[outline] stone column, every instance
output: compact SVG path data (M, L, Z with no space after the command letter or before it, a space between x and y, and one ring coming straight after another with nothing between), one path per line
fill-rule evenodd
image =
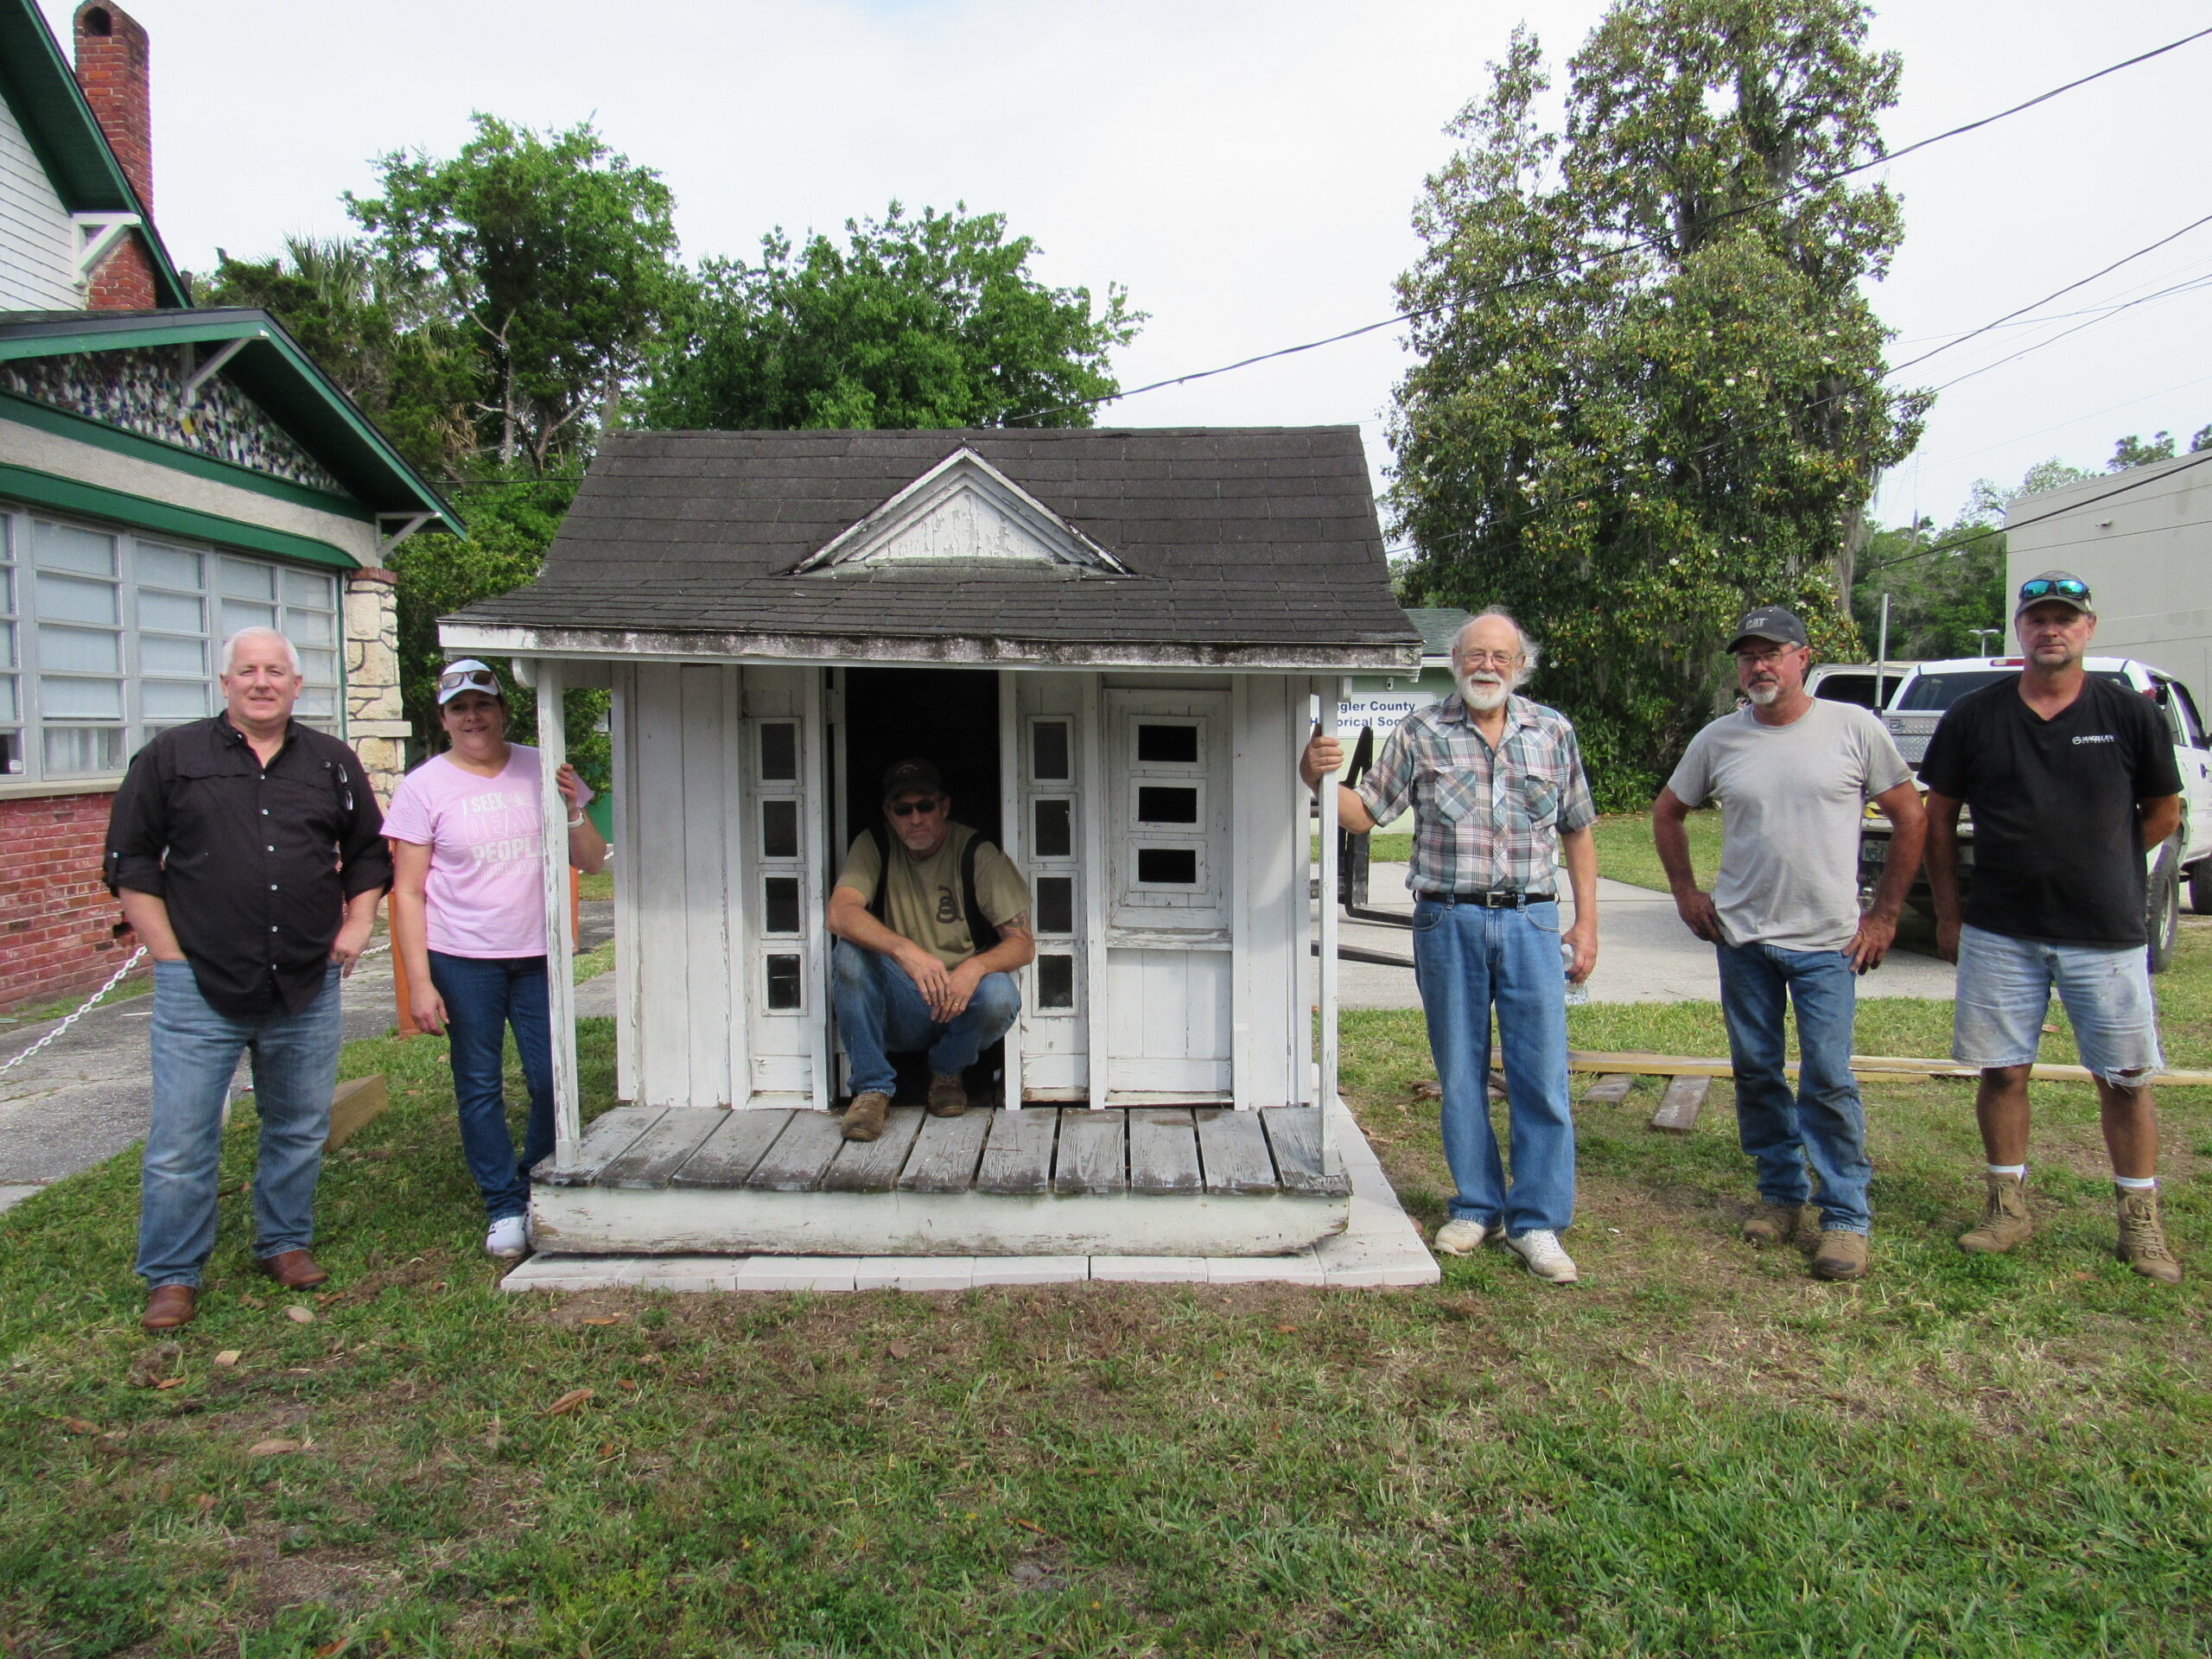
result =
M404 712L400 685L395 573L378 567L358 569L347 578L345 614L346 669L345 737L359 753L381 802L387 804L405 768L404 742L411 731Z

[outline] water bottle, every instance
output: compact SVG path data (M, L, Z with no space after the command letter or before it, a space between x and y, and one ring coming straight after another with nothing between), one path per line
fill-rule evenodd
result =
M1564 1001L1567 1007L1574 1007L1586 1005L1590 1000L1586 982L1579 983L1569 978L1566 981ZM1570 973L1573 964L1574 951L1572 944L1563 938L1561 944L1563 968Z

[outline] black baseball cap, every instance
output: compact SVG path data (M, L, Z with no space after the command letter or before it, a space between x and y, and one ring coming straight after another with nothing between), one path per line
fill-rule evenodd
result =
M905 793L925 791L941 795L945 791L941 776L934 765L925 759L915 758L899 762L887 770L882 781L882 798L887 803Z
M1726 650L1732 653L1748 639L1758 638L1788 645L1804 647L1808 642L1804 623L1792 612L1782 607L1766 607L1746 612L1739 620Z
M2032 606L2047 601L2070 607L2080 613L2094 614L2092 595L2088 586L2081 577L2063 570L2049 570L2023 582L2018 593L2015 617Z

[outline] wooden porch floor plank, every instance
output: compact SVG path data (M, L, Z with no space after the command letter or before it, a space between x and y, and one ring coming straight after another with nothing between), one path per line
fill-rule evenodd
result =
M1602 1075L1586 1090L1581 1098L1585 1103L1618 1104L1626 1099L1636 1080L1632 1075L1615 1073Z
M919 1107L899 1107L889 1110L882 1132L874 1141L843 1141L823 1179L823 1191L874 1192L893 1192L918 1134L925 1113Z
M836 1113L800 1109L792 1112L791 1118L747 1180L747 1188L777 1192L807 1192L814 1188L843 1144L841 1117Z
M1128 1111L1128 1182L1132 1192L1172 1194L1202 1192L1204 1184L1192 1116L1190 1109L1139 1108Z
M728 1114L722 1108L671 1108L627 1148L607 1163L595 1184L604 1187L649 1191L664 1188L671 1177L716 1128L721 1127Z
M1661 1103L1650 1120L1649 1128L1664 1132L1686 1134L1694 1130L1711 1086L1711 1077L1680 1076L1672 1078L1662 1094Z
M961 1116L950 1118L925 1118L897 1185L899 1191L931 1193L966 1192L971 1189L984 1143L999 1111L972 1109Z
M1205 1185L1208 1191L1234 1193L1272 1193L1279 1187L1260 1113L1222 1108L1203 1108L1193 1113Z
M1334 1194L1345 1189L1345 1178L1325 1173L1321 1156L1319 1108L1264 1108L1260 1112L1283 1191L1296 1193Z
M787 1109L730 1110L723 1114L727 1121L716 1128L670 1179L670 1186L679 1189L732 1189L743 1187L767 1149L786 1126L792 1113Z
M1126 1111L1075 1109L1061 1112L1053 1190L1062 1194L1122 1192L1127 1190L1126 1139Z
M579 1147L578 1162L564 1169L556 1169L550 1159L541 1165L542 1175L533 1172L533 1178L556 1185L587 1185L592 1184L610 1160L622 1153L663 1116L664 1108L616 1107L601 1115L588 1126Z
M989 1135L975 1182L976 1191L997 1194L1039 1194L1050 1191L1053 1154L1059 1118L1058 1111L1046 1108L1031 1108L1015 1111L999 1110L989 1113Z

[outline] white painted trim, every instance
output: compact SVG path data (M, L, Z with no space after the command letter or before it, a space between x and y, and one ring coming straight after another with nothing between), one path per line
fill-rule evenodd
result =
M557 652L570 660L667 658L777 665L854 664L938 668L968 664L1058 671L1107 670L1187 674L1370 673L1413 675L1420 665L1416 649L1380 645L1242 646L1044 641L983 635L948 634L912 639L871 635L772 635L727 631L651 631L584 627L540 627L450 621L440 625L441 645L455 652L507 655Z
M115 251L129 232L143 225L140 214L125 213L81 212L70 215L77 242L73 253L73 280L79 288L87 287L108 257Z
M1086 536L971 449L964 447L937 464L792 569L798 576L842 564L870 562L876 550L893 540L941 505L964 493L978 494L1040 545L1044 556L1010 561L987 555L977 556L992 563L1057 563L1127 575L1128 569L1107 550Z
M1023 841L1020 741L1023 733L1017 680L1014 671L1001 670L997 677L1001 850L1017 870L1022 868ZM1004 1062L1003 1104L1008 1109L1021 1109L1024 1096L1021 1046L1023 1018L1017 1016L1002 1037ZM995 941L973 941L979 953L992 947ZM1031 912L1033 940L1034 893L1033 886ZM1022 976L1014 976L1018 987Z
M1252 1041L1254 954L1259 931L1250 908L1251 885L1246 868L1252 851L1249 838L1255 831L1248 804L1253 757L1249 752L1249 681L1240 678L1230 686L1228 779L1230 791L1229 821L1230 910L1232 952L1230 1000L1231 1103L1237 1110L1253 1109L1252 1080L1255 1068ZM1207 803L1200 794L1200 824L1207 821ZM1131 790L1133 816L1136 790Z
M243 336L224 342L210 356L188 370L181 385L180 403L188 405L196 403L200 388L218 372L240 351L255 340L265 338L265 334L257 334L251 336Z
M1078 747L1074 766L1077 785L1075 794L1083 849L1079 870L1084 962L1085 1076L1090 1108L1102 1110L1107 1107L1109 1053L1108 891L1112 882L1107 867L1105 823L1107 803L1103 694L1100 675L1090 673L1080 677L1075 734Z
M1325 1104L1338 1101L1339 1063L1338 1005L1339 910L1337 899L1338 809L1335 779L1322 779L1319 833L1320 860L1319 995L1320 1022L1319 1098ZM1318 683L1322 733L1333 739L1338 734L1337 703L1349 688L1349 681ZM1324 1172L1332 1173L1341 1166L1332 1113L1325 1109L1319 1114L1319 1134Z
M751 1000L756 992L752 981L743 908L749 887L745 850L747 837L759 834L758 803L754 796L747 728L744 721L742 671L731 667L724 671L722 698L726 790L726 817L721 900L726 953L725 999L715 1013L725 1021L729 1033L727 1048L728 1074L724 1098L733 1109L748 1105L753 1087Z
M637 750L633 725L638 708L635 668L624 664L614 669L609 720L613 784L615 962L618 1041L617 1096L626 1102L639 1100L640 995L642 939L639 921L639 877L632 877L624 858L636 859L639 793Z
M543 842L541 865L546 912L545 932L556 1125L556 1165L562 1167L574 1163L582 1138L575 1019L574 939L569 906L567 805L557 787L557 771L566 760L564 722L563 719L563 664L556 658L534 663L533 686L537 695Z
M807 1020L810 1033L812 1107L824 1112L830 1109L832 1084L827 1012L832 1005L826 922L827 884L833 880L821 791L826 779L824 674L808 672L800 698L800 803L804 839L801 893L808 977L816 1001Z

